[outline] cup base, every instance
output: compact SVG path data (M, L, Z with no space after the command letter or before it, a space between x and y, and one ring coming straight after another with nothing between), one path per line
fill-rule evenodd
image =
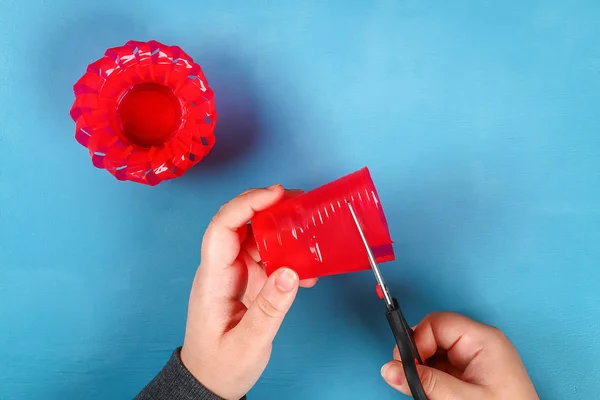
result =
M117 108L117 117L122 134L127 141L137 146L146 147L158 146L167 141L175 134L181 120L182 112L181 105L171 89L163 85L152 82L146 82L134 86L122 95Z

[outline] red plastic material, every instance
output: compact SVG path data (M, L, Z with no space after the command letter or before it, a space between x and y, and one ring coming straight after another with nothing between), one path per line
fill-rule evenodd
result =
M383 300L384 298L383 290L379 284L377 284L376 287L376 293L379 298Z
M214 130L217 117L213 93L200 66L178 46L167 46L156 41L143 42L129 41L123 46L107 50L103 58L89 65L86 74L74 85L75 101L71 110L71 116L76 124L76 140L88 149L94 166L104 168L120 180L128 180L150 185L155 185L165 180L179 177L209 153L215 143Z
M252 220L253 231L264 268L268 274L283 266L294 269L302 279L354 272L370 269L367 253L349 209L347 202L351 203L363 228L365 235L378 263L395 260L392 243L387 224L379 198L367 167L358 171L306 193L286 199L265 211L258 213Z

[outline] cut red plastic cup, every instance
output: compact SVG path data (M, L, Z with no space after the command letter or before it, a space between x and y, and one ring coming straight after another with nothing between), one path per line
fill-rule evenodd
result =
M214 130L217 117L213 93L200 66L178 46L167 46L156 41L143 42L129 41L124 46L108 49L102 58L88 66L87 71L74 86L75 100L71 110L71 116L76 124L75 140L88 149L94 166L105 169L120 180L128 180L150 185L155 185L165 180L179 177L209 153L215 143Z
M294 269L302 279L361 271L370 268L367 253L349 209L348 202L352 204L370 246L378 263L395 260L390 234L380 201L368 169L364 168L311 191L285 200L266 210L257 214L252 221L253 232L264 268L269 275L277 269L284 266Z

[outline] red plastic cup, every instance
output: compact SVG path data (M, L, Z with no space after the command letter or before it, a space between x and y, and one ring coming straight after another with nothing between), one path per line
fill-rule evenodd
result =
M128 180L149 185L155 185L163 181L181 176L208 154L215 142L214 129L217 117L213 93L200 66L179 47L165 45L156 41L141 42L129 41L124 46L108 49L103 57L88 66L87 71L74 86L75 100L71 110L71 117L76 123L75 138L83 146L87 148L94 166L105 169L120 180Z
M255 216L252 221L253 232L264 267L268 275L283 266L294 269L302 279L355 272L370 268L367 253L349 209L348 202L352 204L363 229L368 242L378 263L395 260L390 234L380 201L367 167L311 191L283 201Z

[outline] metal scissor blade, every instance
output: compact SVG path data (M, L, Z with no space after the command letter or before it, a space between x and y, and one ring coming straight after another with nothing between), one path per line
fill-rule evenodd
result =
M365 247L370 265L374 273L377 282L383 294L384 300L388 309L392 309L395 307L391 296L389 292L379 269L376 263L375 258L362 229L360 223L356 214L350 202L347 202L350 211L357 228L362 240L363 244Z

